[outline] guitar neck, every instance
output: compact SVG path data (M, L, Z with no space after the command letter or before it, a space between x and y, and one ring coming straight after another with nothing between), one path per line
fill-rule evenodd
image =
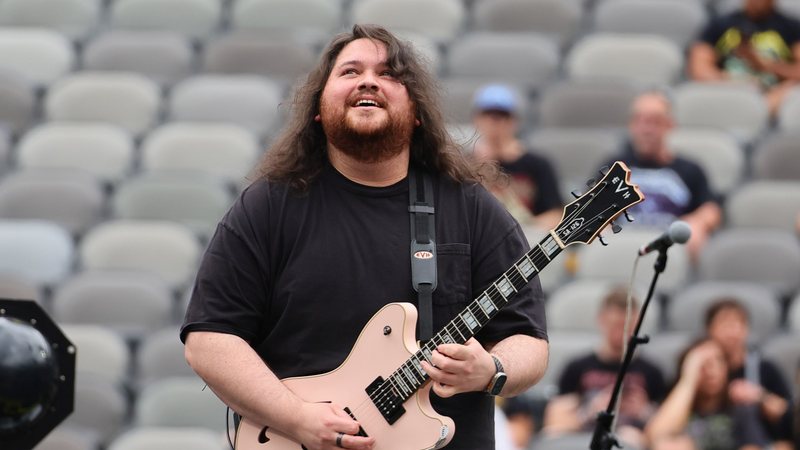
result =
M391 390L404 401L408 398L427 381L428 376L419 363L424 360L430 362L431 354L439 344L448 343L463 344L481 330L516 294L554 258L564 249L555 238L553 233L550 233L520 259L427 342L423 343L420 349L384 381L386 388Z

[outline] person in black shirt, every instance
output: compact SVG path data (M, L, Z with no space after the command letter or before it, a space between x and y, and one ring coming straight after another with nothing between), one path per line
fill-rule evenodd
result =
M623 160L631 169L631 180L636 183L645 195L646 200L634 206L631 211L636 219L636 224L665 229L676 219L687 221L692 231L690 240L686 244L691 257L696 260L709 236L721 223L722 212L710 188L704 172L698 164L676 155L668 145L667 138L674 125L670 101L664 93L657 91L648 91L637 96L632 105L628 130L630 139L620 155L607 161L604 165L609 166L616 160Z
M481 185L479 174L453 143L444 125L434 81L411 47L381 27L355 25L351 33L338 34L327 47L319 63L295 94L291 120L266 154L257 179L241 195L221 221L203 256L181 332L188 363L223 401L250 422L280 431L308 449L372 449L377 443L368 423L385 425L385 420L365 392L362 406L311 402L300 398L279 379L330 372L343 364L368 319L391 301L417 302L411 281L408 172L430 174L434 200L438 283L432 299L434 333L515 263L529 248L519 225ZM502 367L508 378L499 395L512 396L523 392L541 378L547 363L547 338L541 287L535 276L489 323L464 343L441 344L413 370L425 370L432 382L431 401L438 413L452 417L457 429L447 449L493 449L493 397L485 392ZM381 338L403 332L384 328ZM370 354L369 359L379 360L386 355ZM354 406L353 419L344 406ZM362 425L368 437L358 435Z
M743 0L743 9L718 17L710 21L698 40L690 49L688 70L691 77L698 81L742 80L753 83L765 91L768 106L773 116L777 112L785 95L800 82L800 22L785 16L775 9L774 0Z
M482 161L496 161L509 178L492 184L488 187L521 224L538 226L544 229L551 229L561 220L563 203L553 167L547 159L528 150L517 136L519 125L519 105L515 94L509 87L498 84L491 84L482 87L476 92L474 102L473 121L479 136L474 149L475 156Z

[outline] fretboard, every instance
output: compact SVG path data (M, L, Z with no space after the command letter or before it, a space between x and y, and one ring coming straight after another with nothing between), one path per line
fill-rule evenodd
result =
M390 376L386 378L381 388L382 392L390 391L404 402L429 379L420 362L424 360L430 362L431 353L439 345L445 343L454 343L463 344L477 333L535 276L563 249L550 234L549 234L543 239L494 282L428 341Z

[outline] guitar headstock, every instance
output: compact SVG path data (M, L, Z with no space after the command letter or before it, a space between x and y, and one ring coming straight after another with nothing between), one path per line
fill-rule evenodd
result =
M591 189L577 199L565 206L562 221L552 230L565 247L574 243L590 244L606 226L627 209L644 200L644 195L635 184L630 184L630 170L623 162L617 161Z

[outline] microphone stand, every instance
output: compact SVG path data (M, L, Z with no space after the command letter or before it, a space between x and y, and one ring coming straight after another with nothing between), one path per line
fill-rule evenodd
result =
M667 261L666 247L659 250L658 256L654 264L654 274L645 300L640 310L637 322L633 333L630 337L622 365L618 371L616 381L606 410L598 413L595 428L590 445L590 450L610 450L614 447L622 448L612 429L616 406L624 378L632 359L637 345L649 342L649 336L638 337L639 332L648 306L653 295L655 286L659 276L665 269Z

